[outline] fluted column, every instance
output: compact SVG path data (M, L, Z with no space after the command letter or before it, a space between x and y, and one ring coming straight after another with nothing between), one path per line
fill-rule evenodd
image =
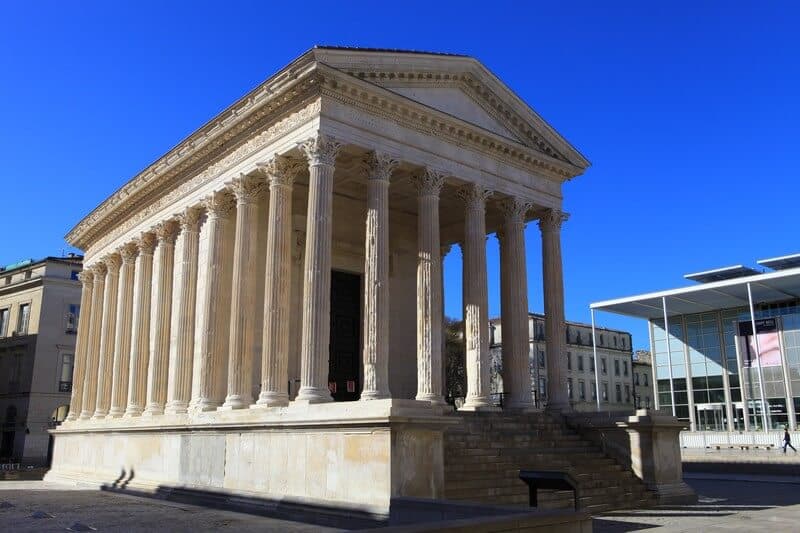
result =
M87 342L87 352L80 419L89 419L94 413L96 401L98 370L102 324L106 268L104 264L99 263L91 266L91 271L94 279L90 321L88 329Z
M88 270L82 270L79 274L79 278L82 284L80 315L78 319L78 328L76 341L75 360L73 371L72 389L71 393L70 410L67 420L74 421L80 416L81 411L85 372L86 373L89 338L89 327L91 320L91 316L93 292L93 273Z
M269 182L269 206L268 210L263 323L262 341L261 390L257 403L258 407L286 406L289 402L287 386L288 377L289 325L290 319L290 293L292 249L292 187L295 176L302 168L302 163L283 157L277 156L261 168Z
M445 258L451 249L451 245L445 245L440 247L439 276L439 288L440 286L439 308L438 312L441 320L441 340L440 344L441 356L441 390L444 397L448 397L447 378L447 361L446 338L445 328L446 318L444 307L444 266Z
M368 162L367 209L365 243L363 350L363 386L360 400L391 398L388 375L389 333L389 223L388 214L389 208L388 193L391 175L399 162L384 154L372 153Z
M461 188L458 195L465 203L465 229L463 269L464 273L464 294L467 388L467 395L462 409L473 410L490 408L490 376L488 314L488 294L486 264L486 230L485 219L486 201L492 193L475 184L471 184Z
M135 261L139 251L134 244L130 243L120 249L122 261L119 278L113 371L112 372L111 405L109 416L114 417L121 417L125 411L127 400L133 313L133 305Z
M181 278L176 302L177 324L178 328L175 355L175 359L171 362L168 375L168 397L165 412L171 414L187 413L191 394L191 388L195 335L195 324L198 266L199 234L199 223L202 212L198 207L189 207L178 216L183 241L181 263Z
M103 325L101 330L100 353L98 365L98 373L96 402L93 418L102 419L107 415L110 407L114 351L115 344L114 339L117 310L117 299L119 272L121 261L119 254L113 253L103 259L107 268L106 281L104 291Z
M221 409L239 409L248 407L252 402L252 368L256 273L256 244L253 238L257 221L257 206L258 196L263 190L263 181L257 177L243 175L231 182L232 189L236 199L236 220L233 259L227 386L227 396Z
M156 256L156 263L158 267L156 275L157 290L155 296L152 320L156 321L151 326L151 331L154 337L151 341L152 349L151 356L148 367L147 390L147 402L144 414L150 416L163 414L166 401L169 357L170 334L173 290L174 249L179 225L173 220L168 220L160 223L156 228L157 243Z
M204 298L200 304L202 311L202 324L198 340L200 344L200 364L197 395L192 398L189 410L206 411L214 410L221 405L226 392L228 351L229 309L224 292L229 288L230 272L227 266L226 258L230 255L230 245L226 237L227 231L236 202L228 191L219 191L206 198L204 204L208 217L206 222L208 239L207 260L202 276L205 284Z
M147 384L147 372L150 354L150 327L153 257L156 242L155 235L151 233L143 233L136 241L139 252L135 265L133 310L132 325L132 336L129 365L128 398L125 416L140 416L144 410Z
M530 203L514 198L506 200L502 205L503 224L498 236L500 244L502 337L503 381L505 394L504 405L511 408L528 409L533 407L530 372L529 353L527 279L524 231L526 213L531 207Z
M442 318L441 303L442 297L439 222L439 195L444 182L444 174L428 168L423 175L418 176L414 179L418 194L418 218L417 223L418 233L417 286L417 353L418 387L416 399L434 404L443 404L441 376L442 372Z
M547 410L556 411L568 410L570 406L567 393L566 376L567 372L565 360L565 326L563 292L563 280L560 233L562 224L569 216L558 209L550 209L538 220L542 238L543 279L545 318L545 338L548 378L547 390L548 388Z
M341 146L337 141L320 134L302 144L301 148L307 156L309 164L309 193L307 214L303 308L302 313L301 384L296 401L311 403L332 402L327 382L329 360L331 260L332 240L332 199L335 158Z

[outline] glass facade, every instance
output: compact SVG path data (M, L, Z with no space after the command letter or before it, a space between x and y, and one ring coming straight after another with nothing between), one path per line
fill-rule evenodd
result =
M764 429L764 414L762 406L762 388L758 360L763 381L763 396L767 402L766 423L771 429L781 429L788 424L792 428L797 424L800 411L800 299L754 307L758 342L753 340L750 312L747 307L694 314L668 316L669 336L665 331L663 318L650 320L651 349L653 354L658 407L671 411L674 397L675 414L679 419L689 422L693 429L701 431L735 431ZM769 361L763 347L768 338L772 342Z

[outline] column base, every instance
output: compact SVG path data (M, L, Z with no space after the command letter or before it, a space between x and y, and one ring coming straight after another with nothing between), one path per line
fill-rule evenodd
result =
M188 402L182 401L172 401L167 404L164 410L165 414L187 414L189 406Z
M221 402L211 400L206 398L202 398L195 401L191 402L188 408L189 412L206 412L215 411L221 406Z
M164 414L163 406L159 404L149 404L142 414L142 416L156 416Z
M360 398L361 401L380 400L387 399L391 399L391 393L388 391L362 391Z
M252 403L251 399L241 395L232 395L227 397L225 401L218 409L222 411L231 410L245 409L249 407Z
M447 404L444 399L441 395L431 394L418 394L415 399L418 401L422 401L429 402L433 406L442 406Z
M93 412L87 411L82 411L79 417L77 417L81 420L88 420L92 418Z
M121 417L125 414L125 410L121 408L113 408L108 412L108 417L113 418L117 418Z
M294 403L305 404L328 403L333 401L330 392L327 388L301 387L296 398L295 398Z
M78 414L77 414L73 412L69 412L71 413L67 416L66 421L74 421L78 419Z
M260 394L255 405L250 405L250 409L277 407L283 407L288 406L289 402L288 394L272 391L265 391Z
M458 410L463 411L500 411L499 407L492 404L487 397L477 397L467 398L463 406Z
M104 411L95 411L92 417L90 418L93 420L100 420L105 419L108 413Z
M143 412L143 408L139 406L129 406L126 410L124 414L124 417L137 417L141 416Z

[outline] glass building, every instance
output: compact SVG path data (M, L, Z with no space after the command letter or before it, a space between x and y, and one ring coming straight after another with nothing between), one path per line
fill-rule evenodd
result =
M795 431L800 413L800 254L757 261L766 272L738 265L684 276L698 284L689 287L657 292L591 304L592 313L601 310L648 319L654 378L657 389L656 408L667 410L688 423L692 431L754 431L789 428Z

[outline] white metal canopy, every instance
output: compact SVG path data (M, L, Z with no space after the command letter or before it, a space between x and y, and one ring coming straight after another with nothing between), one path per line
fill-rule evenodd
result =
M751 287L753 302L758 303L770 303L800 297L800 267L707 283L699 285L644 294L628 297L591 303L589 309L606 311L628 316L650 319L663 317L663 297L668 300L668 314L672 316L677 315L698 313L723 309L748 306L748 283Z

